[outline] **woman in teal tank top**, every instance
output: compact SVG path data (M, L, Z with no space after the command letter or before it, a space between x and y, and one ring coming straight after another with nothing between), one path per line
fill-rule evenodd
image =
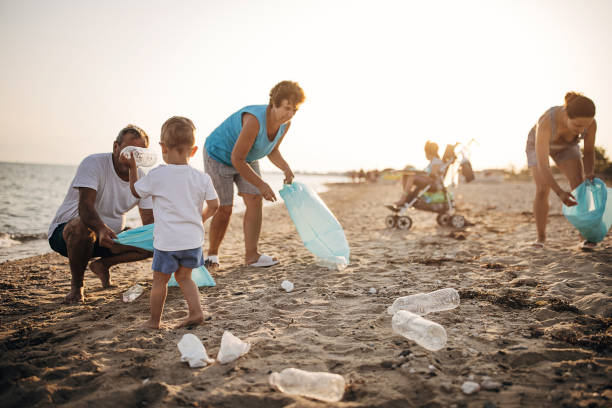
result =
M244 218L245 260L247 265L256 266L270 266L278 263L278 259L258 252L258 242L262 224L262 198L271 201L276 201L276 196L273 190L261 177L258 160L266 157L285 174L285 183L291 183L294 176L292 170L278 149L290 126L292 118L305 98L303 90L296 82L282 81L271 90L269 104L245 106L231 115L208 136L205 142L203 154L205 171L210 175L220 200L220 206L212 220L208 238L209 246L206 264L209 269L215 269L219 267L218 251L231 217L233 202L234 183L243 199L246 207Z
M546 238L546 227L549 208L548 197L551 188L566 206L573 206L577 204L571 192L587 178L592 180L594 176L594 153L595 137L597 126L595 119L595 106L592 100L578 93L570 92L565 95L565 105L549 108L539 119L537 123L530 131L526 146L528 165L531 169L536 187L536 192L534 200L534 211L537 233L537 239L532 245L536 248L543 248ZM566 191L560 187L554 178L549 163L549 156L554 160L557 166L569 181L570 191ZM581 245L584 250L592 248L595 244L585 241ZM584 140L583 156L581 160L578 142Z

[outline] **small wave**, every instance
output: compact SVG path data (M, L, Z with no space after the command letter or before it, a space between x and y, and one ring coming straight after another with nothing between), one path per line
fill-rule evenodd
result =
M34 234L23 234L15 233L17 234L0 233L0 248L6 248L22 244L30 241L46 239L46 234L42 233Z

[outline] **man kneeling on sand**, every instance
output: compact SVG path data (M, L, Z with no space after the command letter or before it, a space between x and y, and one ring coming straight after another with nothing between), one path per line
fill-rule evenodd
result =
M71 274L71 290L65 299L66 303L82 302L84 298L83 276L86 268L91 258L100 258L89 263L89 269L99 277L104 288L111 287L110 270L113 265L141 260L150 257L151 253L134 247L117 244L113 240L124 227L125 213L138 204L143 225L154 223L151 198L138 199L132 195L129 183L129 161L120 157L121 150L127 146L148 147L149 142L148 135L141 129L133 125L128 125L120 131L113 145L112 153L93 154L85 158L79 166L65 198L49 227L48 238L51 248L62 255L68 257Z

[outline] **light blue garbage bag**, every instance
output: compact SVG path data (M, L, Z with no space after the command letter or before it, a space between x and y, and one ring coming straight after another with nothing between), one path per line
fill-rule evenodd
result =
M574 225L585 239L591 242L597 243L602 241L609 231L612 224L612 189L607 188L605 184L602 180L596 178L592 181L586 180L575 189L572 194L576 199L578 205L570 207L563 205L562 211L568 221Z
M306 248L319 259L319 263L329 267L342 269L348 265L350 250L342 227L317 193L301 182L294 182L289 185L285 184L279 192L283 199L290 216Z
M149 224L144 226L128 230L120 233L115 241L121 244L137 247L148 251L153 252L153 236L154 224ZM204 266L199 266L201 267L192 270L192 278L198 287L205 286L216 286L215 281ZM172 276L168 283L168 286L179 286L172 273Z

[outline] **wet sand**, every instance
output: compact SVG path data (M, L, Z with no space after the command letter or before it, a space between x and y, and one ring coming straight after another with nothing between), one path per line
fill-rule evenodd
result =
M115 287L104 291L91 271L86 274L86 305L68 306L60 303L69 289L70 277L66 259L54 253L0 264L0 353L0 400L3 406L90 406L311 407L333 406L344 407L511 407L612 406L612 239L608 236L593 254L578 251L579 235L561 214L559 201L552 195L548 246L542 251L529 247L535 236L531 206L533 184L526 182L476 182L460 186L455 194L459 210L472 225L459 232L437 225L434 213L412 212L414 226L408 231L385 229L386 204L397 199L397 184L337 184L322 196L345 229L351 248L351 263L343 272L320 268L302 244L284 206L265 208L260 249L281 259L280 266L264 269L243 266L242 215L234 215L221 251L222 268L213 274L218 286L200 289L201 302L208 317L204 325L189 329L169 329L153 332L137 328L148 316L148 297L151 284L150 260L115 267L111 270ZM386 309L396 297L452 286L460 291L461 303L458 309L427 315L447 329L448 341L443 349L433 353L394 333ZM289 367L342 374L348 385L342 401L332 404L284 394L268 385L268 374ZM211 357L215 358L225 329L252 345L250 352L233 363L193 369L181 361L177 343L186 332L199 336ZM179 323L187 309L179 288L170 288L163 319L168 325ZM132 304L122 303L121 294L136 282L146 287L145 293ZM460 387L468 380L488 387L466 396ZM285 293L279 285L286 278L295 284L294 292Z

